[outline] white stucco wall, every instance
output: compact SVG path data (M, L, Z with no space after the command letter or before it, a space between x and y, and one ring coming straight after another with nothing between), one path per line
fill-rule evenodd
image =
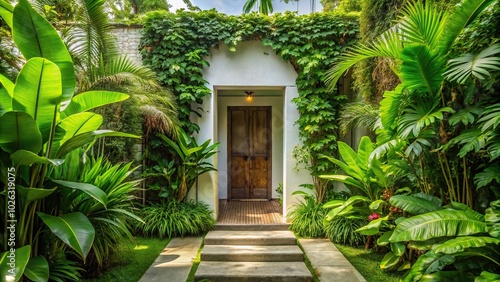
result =
M226 148L227 124L225 120L227 116L227 106L245 105L242 101L244 97L243 91L282 91L279 97L271 96L255 97L253 105L272 106L273 110L273 161L273 198L276 195L274 190L281 181L285 182L284 203L284 215L298 199L290 194L302 183L312 183L308 171L294 171L295 161L292 156L293 149L299 142L298 128L294 125L299 115L295 105L291 100L298 95L295 83L297 74L290 63L284 61L269 47L265 47L258 40L249 42L240 42L236 47L236 51L231 52L227 46L223 44L212 50L212 56L206 59L210 65L203 73L204 78L208 83L207 87L213 90L213 94L204 98L202 106L202 117L192 116L193 121L200 125L200 131L197 137L200 141L210 139L216 142L224 142L219 149L220 153L211 159L218 171L204 174L199 181L198 199L207 203L214 211L214 217L218 216L218 200L227 197L227 171ZM218 92L223 90L241 90L241 97L231 97L219 96ZM194 197L194 188L190 196ZM280 118L282 120L281 128L279 122Z

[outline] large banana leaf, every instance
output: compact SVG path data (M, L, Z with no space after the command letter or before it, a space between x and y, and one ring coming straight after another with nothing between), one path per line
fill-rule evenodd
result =
M72 98L70 103L66 109L61 113L61 118L65 118L69 116L74 114L83 112L94 108L113 103L122 101L128 99L129 95L118 92L104 91L88 91L75 96Z
M31 58L24 66L19 74L14 88L13 101L12 106L14 110L22 111L27 113L33 117L36 121L43 138L43 144L47 141L51 132L53 122L57 122L59 114L59 110L61 99L61 73L57 65L43 58Z
M420 282L440 282L444 281L449 282L457 282L472 281L475 279L475 275L469 272L459 271L441 271L429 274L425 274L419 281Z
M23 112L16 112L12 111L6 113L0 117L0 140L0 147L9 154L22 149L37 153L42 150L42 137L35 120L28 114Z
M406 275L403 281L408 282L419 281L426 274L438 271L442 269L446 266L451 264L456 260L455 256L451 255L441 254L443 253L437 254L431 251L430 251L419 257L412 267L410 271Z
M30 151L24 150L19 150L13 153L12 153L10 157L12 161L15 166L30 166L33 164L44 164L57 166L63 163L64 161L65 160L57 159L49 159L45 157L42 157Z
M367 171L369 167L370 161L370 157L374 149L374 145L370 138L367 136L363 136L360 141L359 145L358 146L357 156L358 160L358 166L363 170Z
M380 263L380 268L383 269L388 269L398 264L400 257L391 252L387 252L382 259Z
M440 204L437 204L429 200L412 196L413 195L394 195L388 200L392 205L397 207L413 215L418 215L423 214L434 211L440 209Z
M39 282L45 282L49 280L49 266L47 260L42 256L38 256L30 259L25 269L24 273L26 277L32 281Z
M478 220L470 215L466 212L459 210L438 210L436 211L408 218L399 223L395 229L390 239L390 242L413 241L424 241L433 238L441 237L462 236L477 234L486 232L486 223Z
M119 132L108 130L95 130L97 131L88 132L80 134L71 138L62 145L56 153L56 158L63 157L68 153L76 149L91 143L97 138L104 137L119 137L136 138L140 138L140 136Z
M58 217L39 212L37 213L42 220L50 229L54 234L69 246L75 250L84 260L88 254L93 243L95 235L95 230L88 218L84 214L77 212L62 215Z
M57 32L50 23L32 8L27 0L20 0L14 9L13 26L12 30L14 41L24 57L28 60L35 57L40 57L45 58L56 64L60 68L62 79L62 86L61 107L63 110L73 95L75 87L75 77L72 59L65 45Z
M14 254L7 252L0 253L0 277L3 279L9 277L15 277L14 281L18 281L22 276L25 270L25 268L28 263L30 257L31 249L31 245L27 245L20 248L16 249ZM15 262L11 262L12 255L16 256L15 257ZM11 272L14 271L14 273Z
M356 204L358 203L365 202L370 202L370 199L366 197L357 195L353 196L348 199L341 205L329 211L325 218L325 219L329 221L336 217L338 215L342 213L346 208L351 207Z
M51 180L54 182L65 187L78 190L83 192L90 196L105 206L107 205L108 199L107 194L99 188L94 185L87 183L74 182L61 180Z
M488 232L491 236L495 237L500 240L500 200L497 200L490 203L490 208L486 209L485 214L485 221L487 226Z
M470 248L479 247L483 247L489 244L496 244L496 245L500 244L500 240L492 237L484 237L464 236L462 237L458 237L437 245L431 249L436 253L440 253L451 254L464 251L465 249Z
M25 207L28 204L33 201L39 200L44 198L55 192L57 188L48 189L44 188L28 188L18 185L17 184L16 188L21 205Z
M322 156L327 159L331 162L335 164L341 168L344 172L356 179L361 180L362 178L362 176L354 169L349 166L345 163L337 159L327 156ZM330 176L326 175L322 175L319 177L323 178L327 178Z
M51 157L55 156L61 145L73 137L80 134L97 130L101 125L103 119L101 115L89 112L81 112L83 113L74 114L64 119L58 124L56 128L54 141L52 145L52 152Z
M2 17L9 27L12 28L13 14L14 7L9 3L4 0L0 0L0 17Z
M0 75L0 116L4 114L4 113L12 110L12 100L14 85L10 80L1 74Z
M500 274L497 274L486 271L482 271L480 275L481 276L476 277L475 282L487 282L496 281L500 281Z

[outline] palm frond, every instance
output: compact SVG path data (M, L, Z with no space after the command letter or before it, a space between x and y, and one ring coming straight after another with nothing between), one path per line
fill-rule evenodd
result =
M465 28L477 18L481 12L485 10L489 5L497 0L465 0L458 8L454 10L452 14L448 18L446 25L446 29L442 41L442 46L443 50L447 53L450 49L452 45L463 30Z
M334 89L338 80L350 67L363 60L376 57L384 57L392 59L399 59L402 46L401 36L397 33L396 29L390 29L381 35L377 41L369 45L360 44L359 46L351 49L339 57L339 62L326 72L326 83L330 89Z
M257 4L257 0L249 0L247 1L246 1L243 7L243 12L246 13L250 13L255 5Z
M405 90L403 84L399 84L395 89L391 91L387 91L383 94L383 98L380 103L380 113L381 121L383 128L389 131L394 129L396 124L396 120L400 113L401 109L405 105L404 101L406 98L408 91Z
M446 19L446 14L443 9L431 2L422 3L422 1L415 1L415 5L406 5L399 22L402 34L404 34L404 41L410 43L415 43L425 45L433 48L437 48L443 32L445 28Z
M375 126L379 119L379 109L374 105L368 103L360 102L352 102L344 105L340 113L340 127L341 133L345 135L350 130L355 127L364 128L374 132Z
M495 181L500 184L500 166L499 164L496 164L486 167L483 172L477 173L474 177L474 181L478 188L484 187L494 181Z
M438 94L443 78L442 74L445 70L445 61L441 55L429 46L413 44L404 48L401 55L402 62L401 69L401 79L404 86L410 90L423 90L429 93L433 97Z
M477 55L471 54L467 54L449 61L449 69L444 74L447 79L451 81L456 81L460 84L464 84L472 75L478 79L482 80L491 75L490 72L494 70L500 70L500 53L500 44L495 44L479 52Z
M398 133L401 138L408 138L409 136L418 137L423 129L427 127L431 126L444 118L444 113L448 113L453 112L453 109L449 107L438 108L438 101L430 101L422 99L417 99L416 103L408 106L404 111L404 113L400 119L398 129Z

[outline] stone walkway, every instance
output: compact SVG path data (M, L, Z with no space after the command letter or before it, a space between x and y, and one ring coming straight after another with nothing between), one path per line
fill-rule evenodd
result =
M203 240L203 237L187 237L183 239L174 237L171 241L147 271L139 282L157 282L161 281L182 282L186 281L191 268L193 259L195 258ZM328 239L298 239L300 244L322 282L361 282L366 281L359 273Z

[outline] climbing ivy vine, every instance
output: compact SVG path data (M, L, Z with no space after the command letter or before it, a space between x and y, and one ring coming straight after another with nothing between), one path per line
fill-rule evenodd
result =
M338 56L350 45L357 40L358 28L358 18L354 15L327 13L316 13L308 15L297 15L293 13L276 14L269 16L254 13L238 16L230 16L211 10L199 12L180 11L175 14L158 12L151 13L145 18L141 46L144 62L157 72L159 80L168 87L177 95L182 126L189 132L199 131L199 127L188 120L191 113L202 114L191 105L201 104L204 96L211 94L202 75L203 69L208 66L206 59L210 54L210 49L215 48L221 43L227 44L233 52L238 48L238 42L248 40L260 40L263 44L271 47L286 61L290 62L298 74L296 83L300 96L294 100L301 115L297 121L304 146L311 155L312 159L317 160L313 165L312 170L313 175L330 170L331 164L318 158L319 154L335 155L336 150L338 109L346 98L328 90L324 83L324 74Z

